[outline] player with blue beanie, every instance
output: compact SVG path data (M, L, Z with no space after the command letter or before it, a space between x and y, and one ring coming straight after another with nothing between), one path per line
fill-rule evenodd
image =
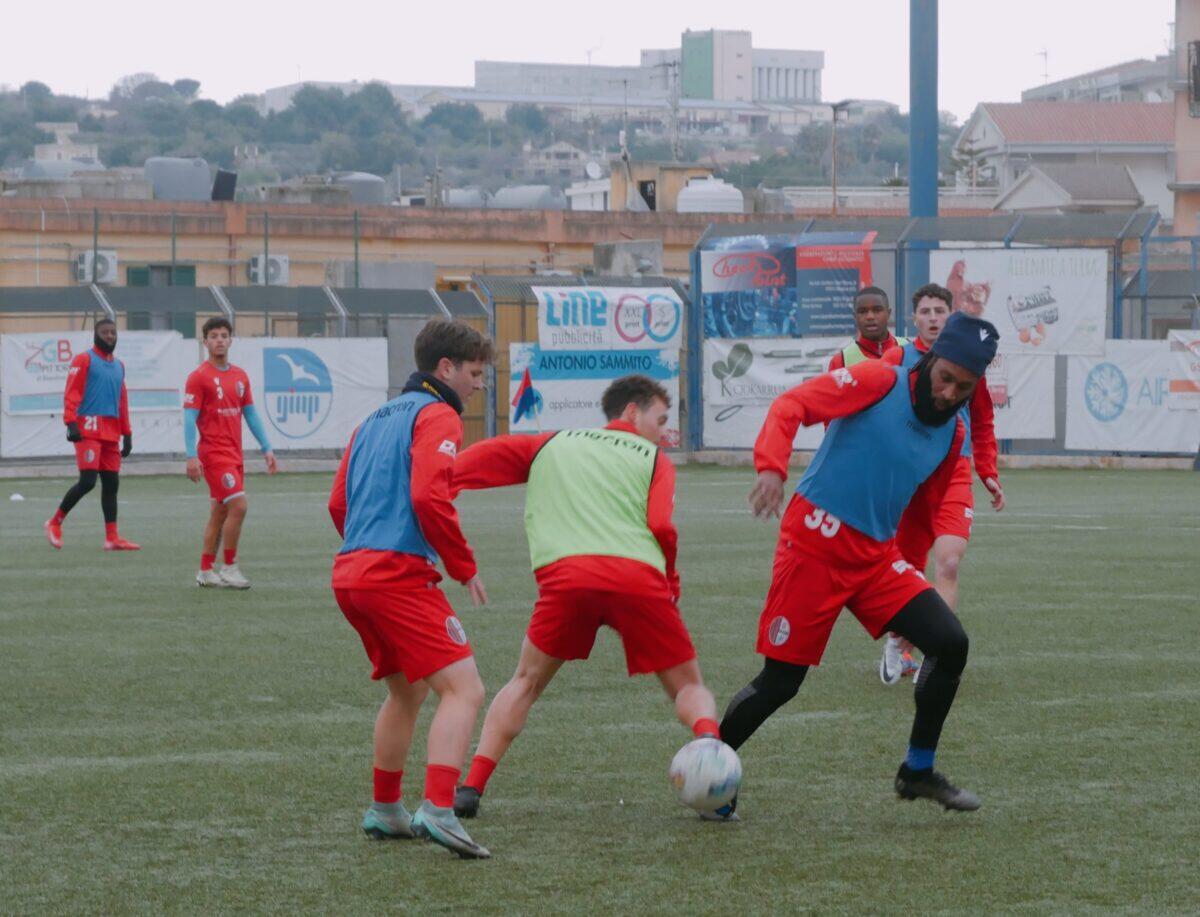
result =
M894 541L900 517L918 487L926 483L936 493L949 483L965 438L965 425L958 415L995 355L999 336L993 324L958 312L950 316L931 351L911 368L870 360L811 379L775 399L757 440L754 453L758 479L749 499L755 516L766 518L780 513L792 445L798 426L829 422L828 431L782 518L771 585L759 623L757 651L765 657L764 668L731 702L719 727L723 740L737 750L771 714L796 694L810 666L818 665L840 610L846 606L875 639L890 631L909 640L927 656L915 690L916 711L907 753L894 781L901 799L929 798L947 809L970 811L980 807L978 796L955 786L933 768L936 748L967 659L968 639L958 619L937 592L901 555ZM721 814L731 818L736 802Z

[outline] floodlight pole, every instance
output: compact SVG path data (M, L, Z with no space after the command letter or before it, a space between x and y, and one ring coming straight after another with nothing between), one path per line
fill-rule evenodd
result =
M847 109L855 100L851 99L846 99L839 102L831 104L832 122L832 129L831 146L832 150L831 161L831 180L832 200L831 217L838 217L837 178L837 135L838 117L840 112Z
M938 119L937 96L938 40L938 0L910 0L910 67L909 218L936 218L938 211ZM910 247L911 252L907 275L913 288L929 283L929 243L915 240ZM905 301L907 291L897 291L898 300Z

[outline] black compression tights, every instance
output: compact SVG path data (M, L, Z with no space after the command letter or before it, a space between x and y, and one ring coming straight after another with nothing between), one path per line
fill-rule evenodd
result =
M99 477L101 485L101 505L105 523L117 522L117 495L119 487L119 473L114 471L105 471L85 470L80 472L79 480L68 490L60 504L60 510L64 515L70 512L81 498L93 490Z
M944 721L953 702L967 657L968 639L959 621L935 590L929 589L913 599L889 622L888 629L901 635L918 647L926 657L914 690L916 713L910 739L915 747L936 749ZM767 659L761 672L731 700L720 726L721 738L734 749L738 748L780 707L795 696L809 667Z

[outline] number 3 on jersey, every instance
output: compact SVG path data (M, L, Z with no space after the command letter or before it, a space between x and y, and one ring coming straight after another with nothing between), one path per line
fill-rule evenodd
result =
M840 519L822 509L814 507L812 512L803 519L805 526L811 530L818 530L826 538L833 538L839 531L842 523Z

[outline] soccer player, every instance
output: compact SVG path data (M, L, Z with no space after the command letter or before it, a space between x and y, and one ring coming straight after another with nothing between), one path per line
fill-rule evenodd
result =
M897 534L897 544L904 559L920 571L924 572L931 547L936 561L934 585L952 611L957 608L958 572L969 541L974 513L971 477L973 456L976 473L992 496L992 506L998 512L1005 506L1005 496L999 482L993 405L985 380L980 379L969 402L960 412L969 434L965 442L951 482L939 500L924 486L919 489L903 515ZM928 283L913 294L913 318L918 334L916 339L888 352L884 361L909 367L914 366L936 340L952 309L952 295L949 289ZM884 684L893 685L914 669L910 646L896 635L888 635L879 667L880 677Z
M117 524L117 498L121 460L132 452L132 438L124 364L113 356L118 338L117 326L113 320L105 318L95 322L93 349L76 355L70 364L64 398L63 421L67 429L67 438L75 447L79 479L65 494L57 511L44 525L48 542L56 549L62 549L62 523L79 500L94 488L98 477L101 483L101 505L105 526L104 550L113 551L138 551L141 546L120 537Z
M834 623L845 605L874 638L890 630L913 642L927 656L915 690L916 712L907 753L895 778L895 791L904 799L931 798L947 809L974 810L981 804L974 793L955 787L933 767L939 738L966 662L969 641L960 623L936 590L902 557L894 541L901 514L919 485L929 480L932 493L941 493L952 477L966 433L957 411L966 403L996 351L998 333L990 323L959 313L950 316L930 351L911 369L872 360L811 379L774 400L753 452L758 478L749 498L755 516L779 515L793 439L798 426L832 421L816 456L805 472L782 520L770 588L759 623L757 649L766 658L762 671L731 701L720 727L725 742L738 749L773 712L796 694L810 666L819 664Z
M455 491L527 483L525 516L527 537L539 592L513 677L496 695L486 715L479 744L466 780L455 796L455 812L462 817L476 817L480 799L497 764L523 728L531 708L566 660L587 659L601 625L612 627L622 638L629 675L655 673L673 704L679 720L698 736L719 736L714 698L704 685L691 639L678 610L680 582L676 567L677 534L672 522L675 476L673 464L658 447L671 403L666 389L648 377L633 374L614 381L602 395L602 409L609 422L604 428L499 437L471 446L459 457L454 474Z
M376 719L374 738L374 798L361 823L365 834L376 839L426 837L466 858L488 858L489 851L472 840L453 812L453 798L485 691L464 628L437 584L442 578L434 565L440 556L448 576L464 584L475 606L486 604L487 595L451 499L452 472L463 435L461 416L466 399L482 388L483 367L492 359L493 343L463 322L431 320L414 341L417 370L399 395L371 414L354 432L337 471L329 503L330 514L344 543L333 565L332 585L339 608L358 633L373 665L372 679L384 681L388 692ZM419 710L430 689L440 698L428 732L424 800L414 816L401 804L401 781Z
M857 333L857 338L831 357L828 369L833 370L854 365L867 359L879 359L891 348L907 343L907 339L894 337L889 329L891 309L886 292L879 287L869 286L857 291L853 301L853 312Z
M250 583L237 566L237 550L248 507L245 493L242 442L242 423L243 417L262 449L268 474L277 473L277 463L262 420L254 404L248 376L243 370L227 361L232 339L232 324L224 317L213 317L202 326L202 340L209 357L187 378L184 402L184 430L187 478L196 484L204 477L210 489L210 514L203 536L201 561L196 583L202 587L250 588ZM214 569L218 547L223 544L223 565L220 571Z

